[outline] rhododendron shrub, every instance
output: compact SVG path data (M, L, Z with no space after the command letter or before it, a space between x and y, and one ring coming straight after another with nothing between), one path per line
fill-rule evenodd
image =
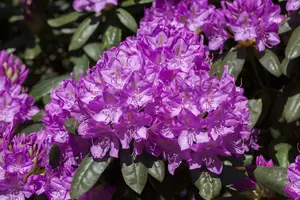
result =
M0 3L2 29L0 38L0 199L90 200L99 199L216 199L223 198L246 199L300 199L299 130L300 108L300 67L300 0L233 0L229 1L197 0L60 0L54 1L21 0L17 1L5 1Z

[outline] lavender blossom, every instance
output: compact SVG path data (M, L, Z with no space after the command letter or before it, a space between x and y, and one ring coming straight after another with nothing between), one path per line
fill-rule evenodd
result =
M299 9L300 7L300 1L298 0L288 0L286 6L286 10L289 11L295 11Z
M107 6L111 4L113 5L117 5L118 4L118 0L74 0L73 5L74 10L79 11L84 11L82 10L89 11L93 11L97 13L99 13Z
M179 28L169 25L160 24L149 29L139 29L137 38L129 37L117 47L108 50L92 69L87 71L87 76L80 78L78 82L71 80L64 81L59 88L51 92L51 102L46 107L46 114L43 120L54 141L61 145L69 144L71 135L65 125L65 121L72 118L76 120L79 124L77 131L82 140L87 142L86 146L95 158L103 158L108 155L112 157L118 157L119 148L128 149L133 144L133 154L138 155L146 151L156 157L161 156L169 162L169 170L172 175L183 160L188 161L191 170L205 166L211 171L218 174L223 170L218 155L225 156L240 155L249 149L248 142L252 133L247 129L250 122L247 100L243 95L243 89L236 87L234 83L234 78L225 71L221 80L208 75L210 68L207 48L203 44L203 38L195 34L185 27Z
M0 186L0 199L22 199L29 198L33 194L41 195L44 191L45 178L42 174L41 169L48 163L47 154L49 151L50 146L48 144L47 133L43 131L39 131L41 132L31 134L27 136L23 134L19 136L15 136L9 144L6 140L1 140L0 157Z
M290 182L287 185L285 189L285 193L289 195L292 199L296 199L296 200L300 199L300 156L297 156L297 157L294 163L290 164L290 165L287 172L288 178Z
M18 60L15 60L12 54L8 55L5 51L1 51L0 54L0 137L10 139L12 138L14 128L25 121L31 119L34 115L38 113L39 109L34 106L34 99L26 94L26 90L20 85L25 81L28 71L24 65L20 66Z
M278 5L274 5L271 0L260 1L250 0L246 1L240 0L234 0L232 3L223 1L222 4L223 12L227 20L228 25L231 31L233 32L235 41L239 42L241 45L248 46L255 45L259 51L263 51L266 47L270 48L280 43L280 40L278 34L279 24L284 20L284 16L280 15L280 8Z
M0 51L0 77L4 77L3 76L11 80L12 84L17 84L22 85L25 80L27 76L28 72L28 70L24 64L22 65L20 65L19 60L14 58L13 54L10 54L10 55L5 51L1 50L3 51Z

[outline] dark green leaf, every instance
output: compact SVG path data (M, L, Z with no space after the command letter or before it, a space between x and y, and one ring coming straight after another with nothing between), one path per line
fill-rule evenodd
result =
M29 126L20 131L20 133L30 134L31 133L37 132L43 129L44 128L43 125L44 124L38 123L30 125Z
M47 105L51 100L50 94L48 94L42 97L42 101L44 105Z
M295 88L289 95L289 96L286 103L284 107L284 109L283 113L286 120L289 123L296 121L300 116L300 88Z
M53 27L59 27L67 24L76 20L81 16L83 15L83 13L75 12L71 12L73 13L69 13L58 17L53 19L50 19L47 21L50 26Z
M94 185L110 163L111 161L111 157L107 160L94 160L92 156L91 155L87 155L81 163L76 172L72 181L70 193L71 198L74 199L78 198L80 196L85 193L94 186Z
M165 174L165 165L163 161L161 160L157 160L151 163L152 164L151 168L148 168L148 173L153 177L160 182L162 182L164 180Z
M121 7L128 7L136 4L136 0L125 0L127 1L123 1L121 4Z
M123 1L121 4L121 7L127 7L132 6L138 4L143 4L150 3L153 1L151 0L138 0L140 1L136 0L125 0L127 1Z
M231 49L227 54L223 60L223 64L221 65L227 65L228 67L228 73L231 74L237 79L237 78L242 70L243 67L245 62L246 57L246 53L244 48L241 48L237 49Z
M263 52L260 52L256 54L256 55L259 60L259 61L265 69L266 69L272 74L277 77L281 76L282 72L280 62L278 58L271 50L267 49Z
M224 70L224 67L223 62L221 58L218 59L212 64L211 69L209 74L211 75L215 75L219 78L221 78L223 74Z
M248 154L244 154L245 158L244 159L243 166L249 166L251 164L253 160L253 156Z
M78 123L75 119L71 118L69 119L64 121L64 124L68 132L75 134L78 133L76 132L78 127Z
M194 184L199 190L199 194L202 198L206 200L210 200L218 196L220 192L222 187L222 183L220 179L220 178L217 177L208 172L201 172L200 174L192 171L192 176L193 178L195 180ZM197 176L195 177L193 177L193 176Z
M24 58L28 60L31 60L35 58L41 53L41 49L39 45L37 43L34 47L30 48L26 48L25 52L24 53Z
M30 93L30 95L34 97L35 99L35 101L37 101L42 97L47 94L49 94L52 90L56 88L60 82L64 80L69 78L71 76L67 75L61 75L63 76L53 77L46 80L44 80L40 82L34 86L33 87Z
M300 57L300 26L298 26L293 32L290 38L287 46L285 50L285 56L290 60L297 58L299 55Z
M278 33L281 34L289 31L292 30L292 29L289 24L288 21L289 23L290 17L287 17L284 21L283 20L281 24L280 24Z
M76 50L83 46L98 27L100 22L98 17L94 17L92 18L88 17L81 23L73 35L69 46L69 51Z
M263 107L262 100L260 99L256 100L254 99L250 99L252 100L248 100L248 104L250 111L250 115L252 123L250 127L252 129L254 127L258 120L261 114L262 110L262 105Z
M125 26L130 30L134 32L136 32L136 31L138 27L138 26L134 18L130 13L125 10L121 8L118 8L117 11L117 15L123 25Z
M76 81L77 80L79 79L79 74L85 75L86 71L87 67L88 69L89 62L88 58L84 53L82 56L78 57L71 57L70 60L74 65L73 70L74 76Z
M11 23L13 23L19 21L24 20L24 15L14 15L10 17L8 21Z
M255 175L256 180L266 187L282 195L286 196L285 192L284 194L284 189L287 183L287 170L286 168L278 167L274 166L276 167L257 167L254 172L254 177Z
M59 167L60 161L61 152L59 146L56 144L55 144L51 147L49 155L49 163L54 170L58 165Z
M32 117L32 120L35 122L41 122L42 120L42 118L45 112L42 108L37 114Z
M291 77L295 75L297 71L298 67L298 63L300 59L296 59L290 60L286 58L285 57L281 64L281 68L284 75L288 77Z
M104 49L103 48L102 44L97 42L93 43L90 43L84 46L83 49L86 54L95 61L97 61L101 55Z
M134 160L129 153L125 152L120 153L121 165L122 163L121 171L125 182L130 188L136 192L136 193L141 194L146 184L148 176L148 170L146 166L141 162L135 162Z
M141 0L137 3L142 4L151 3L153 0Z
M105 49L112 48L110 47L115 46L119 45L120 42L122 37L122 30L120 28L113 26L109 26L105 32L103 36L103 45Z
M280 166L286 168L288 167L290 163L289 164L288 156L289 152L292 147L290 144L286 143L279 143L274 146L274 148L277 153L275 155L278 161Z

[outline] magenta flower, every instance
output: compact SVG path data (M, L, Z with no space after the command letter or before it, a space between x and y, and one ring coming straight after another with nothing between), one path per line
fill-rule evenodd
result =
M12 54L8 55L5 51L1 51L0 54L0 138L12 139L14 128L25 121L31 119L34 115L38 113L39 109L34 106L34 99L28 96L25 92L26 91L21 85L25 80L27 76L28 71L24 65L20 66L18 60L15 60Z
M24 64L22 65L19 64L19 60L14 58L13 54L10 54L10 55L5 51L1 50L3 51L0 51L0 77L4 77L3 76L9 79L10 79L13 84L17 84L22 85L25 80L27 76L28 72L28 70Z
M95 158L118 157L119 148L128 149L133 145L133 154L140 155L145 151L156 157L161 156L168 161L168 170L173 174L182 161L187 161L191 169L206 167L211 171L218 174L222 172L222 163L217 156L225 156L240 155L249 150L251 133L248 129L250 122L247 100L243 95L243 90L235 86L233 77L225 72L221 80L207 75L210 69L207 48L203 44L203 38L198 36L185 27L179 28L160 24L149 29L139 29L137 38L129 37L117 47L108 50L92 69L87 71L87 77L81 77L78 81L68 80L61 83L60 87L51 93L51 102L46 107L46 114L44 118L46 129L50 132L54 142L60 145L69 145L71 135L67 130L64 122L71 118L76 120L79 125L77 131L81 139L87 142L87 147Z
M256 44L258 50L263 51L266 47L270 48L280 43L280 40L278 34L279 24L284 20L284 16L280 15L280 8L277 4L275 6L271 0L261 1L247 0L249 1L238 0L234 0L232 3L223 1L222 4L223 12L227 20L228 25L231 31L233 32L235 41L237 41L242 45L250 46L251 45Z
M118 0L74 0L73 5L74 10L79 11L84 11L82 10L89 11L93 11L97 13L100 13L107 5L111 4L116 5L118 4Z
M33 194L41 195L44 191L45 177L40 173L39 169L43 168L48 162L48 153L50 149L49 141L47 132L41 130L40 132L27 135L14 136L12 140L8 143L5 139L1 140L0 155L0 198L6 199L16 199L14 198L22 199L29 198Z
M300 1L298 0L288 0L286 6L286 10L291 11L295 11L299 9L300 7Z
M285 193L289 195L291 198L296 200L300 199L300 156L297 156L295 163L290 164L290 165L287 172L288 178L290 182L291 183L288 183L285 189Z

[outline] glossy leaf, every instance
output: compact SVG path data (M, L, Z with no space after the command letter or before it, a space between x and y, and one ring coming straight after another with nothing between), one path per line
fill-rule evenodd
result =
M260 52L256 54L256 55L259 60L259 61L265 69L266 69L272 74L277 77L281 76L282 72L280 62L278 58L271 50L267 49L263 52Z
M284 19L284 22L283 20L281 24L280 24L278 33L281 34L289 31L292 30L292 26L291 28L289 23L290 17L286 17L288 18Z
M43 129L44 127L42 123L37 123L35 124L29 125L29 126L20 131L20 133L30 134L36 132L37 132Z
M89 65L89 60L87 56L83 54L82 56L78 57L71 57L70 60L74 65L73 70L74 76L76 81L77 80L79 79L79 74L85 75L86 73L86 71Z
M56 144L55 144L51 147L49 155L49 163L54 170L58 165L59 167L60 161L61 151L58 145Z
M162 182L164 180L165 174L165 165L163 161L161 160L157 160L152 162L151 163L151 168L148 168L148 173L153 177L160 182Z
M298 26L293 32L289 40L289 41L285 50L285 55L289 60L294 59L300 56L300 26Z
M219 78L221 78L223 74L224 70L224 67L223 62L221 58L218 59L212 64L211 69L209 73L210 75L214 75L218 77Z
M123 25L125 26L130 30L134 32L136 32L136 31L138 27L138 26L133 16L127 11L121 8L117 9L117 15Z
M41 52L41 46L40 48L39 44L36 44L34 47L30 48L26 48L25 52L24 53L24 58L28 60L31 60L37 57Z
M113 26L109 26L105 32L103 36L103 45L105 49L112 48L110 47L115 46L119 45L120 42L122 38L122 30L120 28Z
M298 66L299 66L300 57L292 60L290 60L286 58L285 57L281 63L281 68L284 75L290 78L291 78L297 75L297 72L299 68Z
M73 35L69 46L69 51L76 50L83 46L98 27L100 22L98 17L94 17L92 18L88 17L81 23Z
M121 7L127 7L132 6L138 4L143 4L150 3L153 1L151 0L138 0L140 1L134 0L125 0L127 1L123 1L121 4Z
M72 199L76 199L83 194L90 190L94 185L110 163L111 161L111 157L107 160L103 159L104 160L94 160L93 158L89 153L84 159L81 163L76 172L72 181L70 193L70 195Z
M218 196L222 188L222 183L220 179L220 178L217 177L208 172L201 172L200 176L198 178L194 183L194 184L199 190L199 194L203 199L208 200L214 199L214 198ZM192 175L193 177L193 172Z
M98 42L94 42L96 43L90 43L84 46L83 49L86 54L95 61L99 60L100 57L104 49L102 44Z
M300 88L295 88L289 95L289 96L286 103L284 107L284 109L283 113L286 120L289 123L293 122L300 118Z
M48 23L51 27L56 27L54 28L59 27L65 25L71 22L76 21L79 17L83 15L83 13L77 12L71 12L73 13L69 13L58 17L53 19L50 19L47 21Z
M255 100L257 99L250 99L252 100L248 100L248 104L250 111L250 116L252 124L250 126L251 130L254 127L258 120L261 114L262 110L262 105L263 107L262 101L261 99Z
M227 65L228 69L228 73L231 74L237 79L237 78L242 70L243 67L245 62L246 57L246 53L244 49L240 48L238 49L231 49L224 58L223 60L223 64L221 65Z
M280 166L286 168L288 167L290 163L289 162L288 157L290 149L291 151L292 146L290 144L286 143L280 143L276 145L275 144L274 148L276 152L275 157L276 155L277 161L278 161Z
M64 121L65 128L67 129L68 133L69 132L73 134L74 134L78 133L76 132L79 124L78 123L74 118L71 118Z
M254 177L255 175L256 180L266 187L282 195L286 196L285 192L284 194L284 189L287 183L287 170L286 168L278 167L274 166L276 167L257 167L254 172Z
M125 183L134 191L139 194L141 194L146 184L148 176L148 168L141 162L135 162L131 155L126 152L122 152L120 155L121 163L122 163L121 170Z
M53 77L42 81L37 84L34 86L33 87L30 93L30 96L33 96L35 100L36 101L37 101L42 97L47 94L49 94L52 90L56 88L60 82L69 78L71 76L67 75L63 75L61 76Z

